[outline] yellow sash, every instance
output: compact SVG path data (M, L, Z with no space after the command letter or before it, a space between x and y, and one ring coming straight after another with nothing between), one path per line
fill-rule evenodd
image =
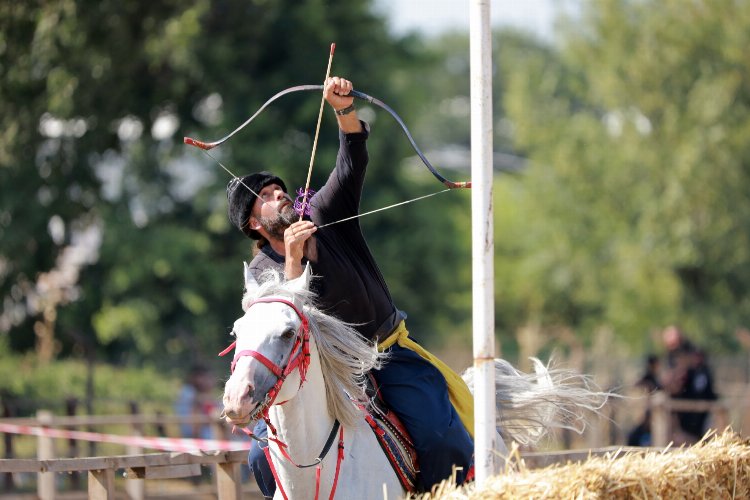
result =
M442 361L408 337L408 331L405 326L405 322L401 321L395 331L386 339L379 343L378 348L382 351L390 347L395 343L418 354L424 359L428 361L442 373L447 383L449 398L465 427L473 439L474 435L473 415L474 403L472 395L463 379Z

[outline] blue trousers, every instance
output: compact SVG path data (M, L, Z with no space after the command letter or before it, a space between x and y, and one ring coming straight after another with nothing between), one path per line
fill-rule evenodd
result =
M263 450L268 444L253 440L248 457L248 465L255 478L260 490L264 497L273 497L276 489L275 480L269 464ZM265 421L259 420L252 432L259 438L266 438L268 433Z
M461 467L456 476L458 485L463 483L469 468L473 462L473 442L448 397L447 385L445 379L438 369L414 352L396 344L389 348L390 358L382 369L373 372L382 397L398 416L410 434L417 451L420 468L418 476L418 486L421 491L429 491L432 486L451 476L454 466ZM275 490L274 480L262 449L255 442L250 451L248 459L261 491L266 496L272 496ZM267 434L265 422L260 421L253 432L260 437Z

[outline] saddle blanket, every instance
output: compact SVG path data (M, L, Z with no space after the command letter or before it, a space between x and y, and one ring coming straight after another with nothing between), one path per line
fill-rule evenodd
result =
M366 419L398 477L404 490L411 493L416 491L416 477L419 471L416 450L407 431L396 414L387 407L378 394L374 379L369 374L367 393L370 397L371 403L368 408L360 407L364 413Z

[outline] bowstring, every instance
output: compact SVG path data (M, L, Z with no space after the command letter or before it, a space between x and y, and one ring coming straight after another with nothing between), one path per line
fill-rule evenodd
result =
M451 187L443 190L404 201L373 210L321 225L317 226L318 229L326 227L376 213L424 199L454 190ZM257 193L247 185L218 159L207 150L202 150L202 151L244 187L259 199L263 200L258 193ZM304 192L307 193L307 188Z
M343 222L355 219L378 212L404 205L440 194L447 192L452 190L452 188L448 188L443 190L432 193L408 200L397 203L384 207L366 212L332 222L317 226L318 229L322 228Z
M263 201L259 194L257 193L243 182L240 177L236 175L230 170L217 158L211 154L206 150L201 149L203 152L220 166L228 173L233 177L233 179L240 183L244 187L259 199Z
M454 190L451 188L446 188L446 189L404 201L393 204L349 217L317 226L318 229L326 227L376 213L424 199ZM212 159L236 180L258 198L262 200L259 194L246 185L246 184L220 161L206 150L201 150Z

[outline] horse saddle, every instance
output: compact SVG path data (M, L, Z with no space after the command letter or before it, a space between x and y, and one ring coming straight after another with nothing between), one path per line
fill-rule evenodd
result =
M369 408L362 408L367 422L373 431L380 445L392 466L404 490L411 493L417 491L417 476L419 469L416 450L406 429L396 414L386 404L380 395L375 381L372 375L367 375L366 393L370 401Z

